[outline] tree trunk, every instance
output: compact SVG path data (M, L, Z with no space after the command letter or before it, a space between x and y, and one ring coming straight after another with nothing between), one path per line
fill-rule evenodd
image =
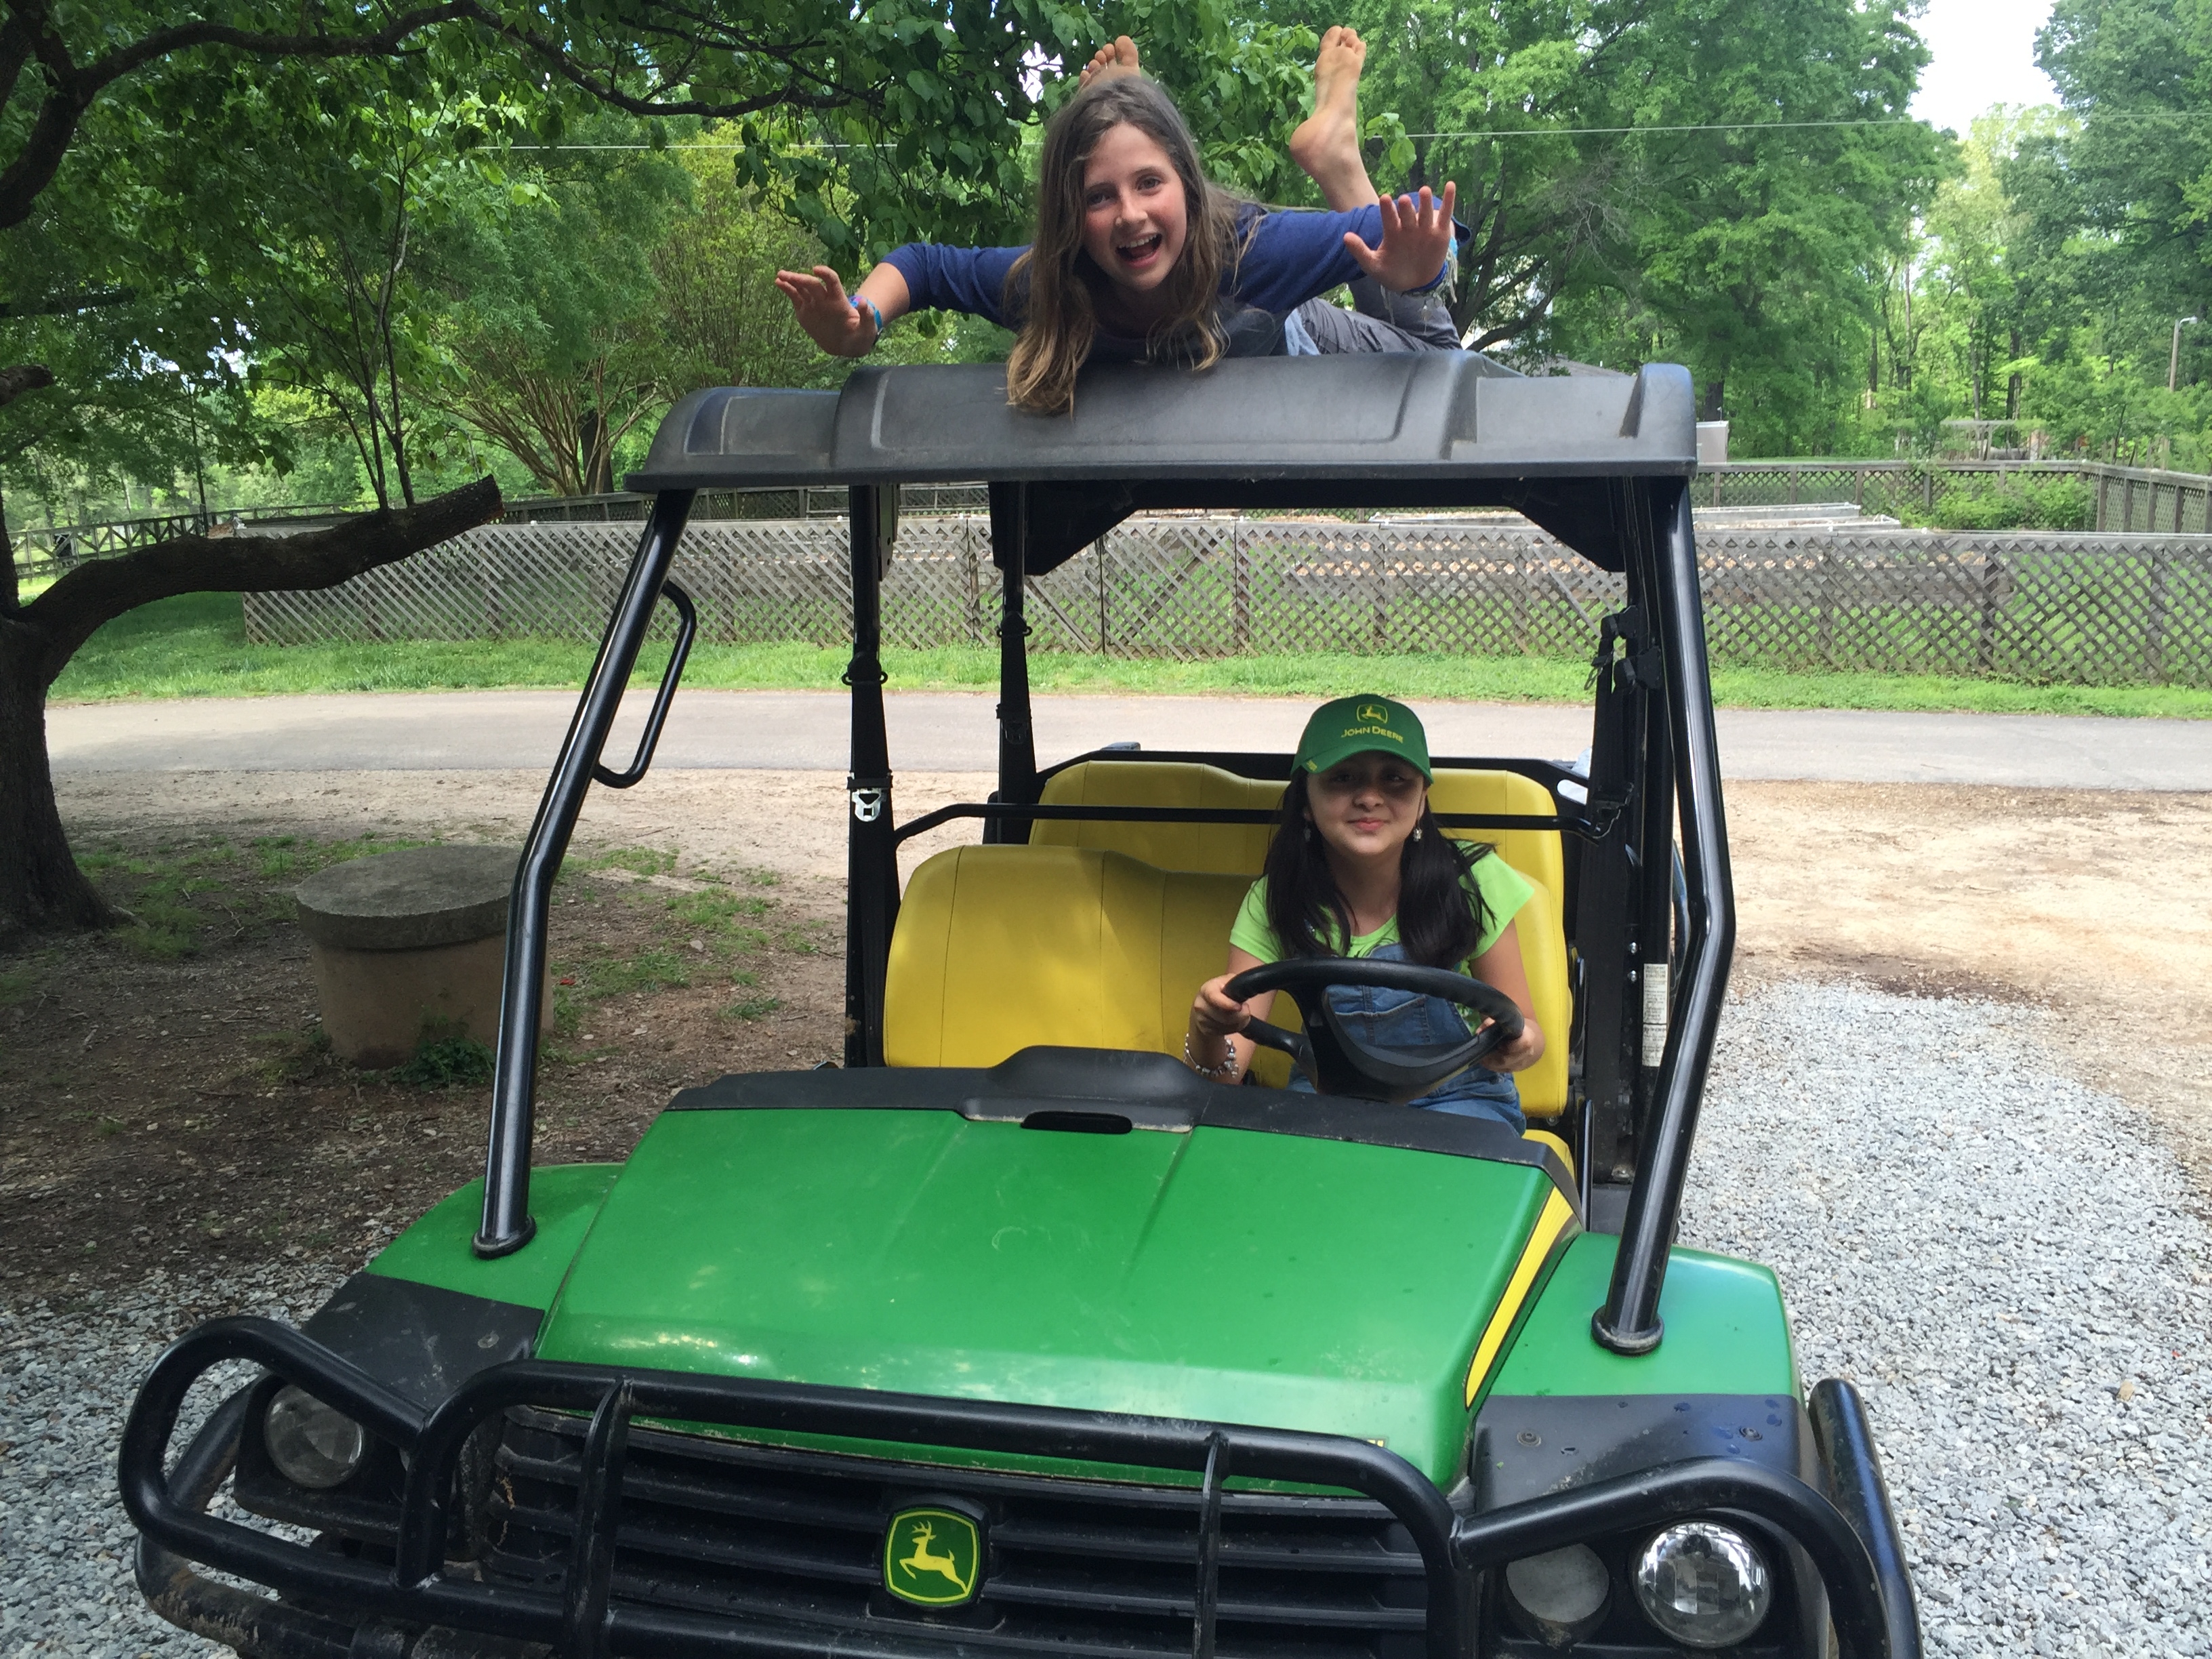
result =
M588 495L611 493L611 441L605 418L597 407L585 409L580 420L580 494Z
M112 915L70 857L54 799L44 726L45 694L51 677L41 678L39 630L22 622L13 548L0 507L0 566L5 566L5 589L0 589L0 849L21 847L24 858L0 860L0 939L21 927L89 927L107 924ZM43 364L19 364L0 368L0 407L26 392L52 386L54 377Z
M499 515L503 507L496 484L489 477L410 508L362 514L325 530L285 538L187 536L76 566L27 605L0 605L0 939L24 930L64 931L107 926L115 917L76 866L62 828L52 787L44 719L46 691L75 652L101 626L143 604L191 592L325 588L445 540Z
M84 929L110 925L114 916L75 863L59 819L51 775L44 721L46 686L40 677L36 632L11 619L0 625L0 939L23 927L36 930Z

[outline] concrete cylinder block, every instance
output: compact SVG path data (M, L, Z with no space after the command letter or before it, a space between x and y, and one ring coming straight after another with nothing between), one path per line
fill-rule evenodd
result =
M441 845L368 856L331 866L304 882L295 894L298 918L311 944L311 963L327 1036L337 1055L362 1067L388 1068L409 1059L426 1036L465 1035L489 1046L495 1042L502 988L506 927L518 854L514 848L473 845ZM549 1030L554 1005L549 984L542 1004Z

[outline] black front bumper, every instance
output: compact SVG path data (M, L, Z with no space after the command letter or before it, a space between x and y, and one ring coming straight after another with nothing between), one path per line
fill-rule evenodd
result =
M1231 1476L1357 1492L1389 1509L1419 1550L1425 1579L1427 1659L1468 1659L1476 1582L1492 1567L1578 1541L1722 1509L1753 1517L1793 1541L1820 1578L1844 1654L1871 1659L1919 1659L1912 1596L1861 1404L1848 1383L1829 1381L1814 1389L1811 1414L1832 1498L1792 1475L1722 1457L1693 1457L1472 1516L1457 1514L1432 1484L1398 1455L1356 1438L1244 1426L519 1359L477 1373L429 1412L293 1328L261 1319L224 1319L200 1327L164 1353L137 1396L126 1425L118 1468L125 1506L142 1534L137 1576L151 1605L169 1620L264 1659L334 1659L368 1653L423 1659L512 1659L543 1652L744 1656L744 1659L949 1659L975 1650L956 1632L890 1632L877 1638L789 1620L745 1621L615 1598L611 1592L629 1421L632 1418L1187 1473L1200 1476L1198 1574L1190 1605L1194 1656L1213 1659L1222 1482ZM236 1458L251 1389L215 1414L172 1473L163 1469L184 1396L203 1372L226 1360L247 1360L307 1389L404 1453L407 1471L390 1563L297 1544L205 1512ZM589 1414L570 1554L558 1589L490 1580L447 1561L461 1449L487 1419L516 1407ZM194 1562L270 1588L281 1600L231 1588L193 1571Z

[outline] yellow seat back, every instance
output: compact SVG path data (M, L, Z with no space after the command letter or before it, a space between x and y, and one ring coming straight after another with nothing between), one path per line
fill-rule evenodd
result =
M1033 1043L1127 1048L1180 1054L1191 1001L1200 982L1224 971L1228 934L1249 881L1241 876L1167 872L1118 854L1060 847L967 846L937 854L916 868L907 886L890 950L885 994L884 1057L893 1066L992 1066Z
M1040 798L1045 805L1117 805L1279 811L1284 785L1245 778L1214 766L1192 763L1093 761L1071 765L1048 778ZM1273 824L1219 824L1058 820L1034 822L1030 839L1032 846L1057 845L1117 852L1164 869L1243 874L1249 879L1261 873Z
M1545 1054L1533 1066L1516 1074L1524 1115L1532 1119L1558 1117L1565 1109L1567 1100L1569 1042L1571 1009L1565 946L1559 914L1546 887L1539 882L1526 904L1515 918L1516 934L1531 994L1531 1010L1547 1037Z
M1508 770L1438 769L1430 792L1431 810L1442 813L1551 817L1559 810L1548 790L1531 778ZM1565 883L1560 835L1556 830L1510 829L1458 829L1446 831L1454 839L1490 843L1502 859L1550 898L1552 927L1559 930L1565 908Z
M1116 853L1070 847L975 846L953 848L923 861L908 881L890 949L885 993L884 1055L890 1066L991 1066L1035 1043L1181 1053L1191 1002L1200 982L1225 971L1228 934L1250 879L1240 874L1165 871ZM1516 921L1537 1016L1552 1042L1545 1060L1518 1076L1524 1109L1532 1117L1556 1116L1565 1105L1567 1006L1565 956L1554 911L1540 886ZM1285 1057L1262 1050L1253 1069L1262 1082L1281 1087L1290 1074ZM1299 1018L1291 999L1278 998L1273 1021L1293 1028Z
M1276 811L1281 806L1282 783L1248 778L1200 763L1093 761L1069 766L1049 778L1040 798L1043 805L1130 805ZM1273 832L1272 824L1210 824L1057 820L1033 823L1030 845L1076 847L1120 853L1163 869L1260 875ZM1509 771L1443 769L1437 771L1430 795L1434 811L1501 816L1552 816L1557 809L1547 790L1530 778ZM1451 830L1454 838L1490 842L1510 865L1550 895L1554 918L1564 913L1564 876L1559 835L1553 830Z

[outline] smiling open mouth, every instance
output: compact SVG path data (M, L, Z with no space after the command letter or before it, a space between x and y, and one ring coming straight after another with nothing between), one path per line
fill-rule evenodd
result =
M1155 233L1129 243L1117 244L1115 250L1118 258L1126 264L1140 265L1150 263L1158 254L1164 244L1161 234Z

